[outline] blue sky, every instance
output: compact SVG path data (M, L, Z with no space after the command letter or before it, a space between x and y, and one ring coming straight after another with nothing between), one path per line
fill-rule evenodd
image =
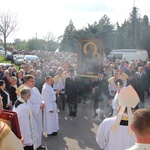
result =
M99 21L101 17L105 14L110 18L111 23L115 24L117 21L121 24L126 18L127 20L134 4L134 0L77 0L2 0L0 6L0 11L6 11L8 10L13 13L16 14L19 22L18 27L20 28L15 32L14 32L9 36L8 41L12 41L17 38L24 39L29 39L34 37L37 35L38 38L42 38L49 32L53 33L53 35L57 38L58 36L63 34L66 27L69 23L70 19L72 19L76 29L80 29L87 25L88 23L91 24L95 21ZM146 13L150 19L150 0L135 0L135 6L139 9L139 15L142 17Z

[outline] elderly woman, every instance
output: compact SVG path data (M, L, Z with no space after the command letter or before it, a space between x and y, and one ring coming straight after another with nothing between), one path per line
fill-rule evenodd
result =
M17 72L17 85L18 87L23 84L24 84L24 81L23 76L21 70Z
M9 71L7 70L4 71L4 76L3 81L4 79L6 85L6 89L9 93L10 83L11 85L10 81L10 78Z
M4 80L0 80L0 94L2 98L3 104L3 109L5 109L9 110L12 106L12 104L10 100L9 94L5 89L6 85Z

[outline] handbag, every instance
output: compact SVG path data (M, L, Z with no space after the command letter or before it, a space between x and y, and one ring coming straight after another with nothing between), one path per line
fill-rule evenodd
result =
M22 138L19 125L17 113L10 110L2 110L2 113L0 115L0 121L1 121L7 124L11 129L14 134L20 139Z

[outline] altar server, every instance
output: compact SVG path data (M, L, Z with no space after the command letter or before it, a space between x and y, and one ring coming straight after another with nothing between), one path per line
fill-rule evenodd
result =
M58 90L54 91L52 87L51 87L53 83L53 80L51 76L49 76L45 78L45 84L43 86L42 91L42 95L44 98L45 102L45 106L46 106L44 110L44 132L45 132L49 135L57 135L57 133L59 129L58 116L56 100L56 94L60 93L59 92Z

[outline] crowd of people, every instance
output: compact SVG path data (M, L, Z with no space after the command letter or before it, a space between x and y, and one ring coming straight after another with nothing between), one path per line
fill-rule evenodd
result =
M98 79L94 81L98 84L95 84L95 94L94 101L95 117L98 116L97 109L100 108L101 118L104 119L102 122L99 126L97 131L96 140L98 144L102 149L107 150L123 150L127 149L138 150L150 149L150 143L147 139L149 136L149 128L145 127L149 125L148 117L147 116L150 112L150 108L146 108L145 101L146 96L149 95L150 78L149 69L150 62L139 62L135 64L135 62L130 62L129 65L126 61L122 61L114 71L114 76L111 76L112 72L108 69L111 66L106 65L103 70L98 72ZM105 107L104 106L104 102L109 100L111 98L112 109L112 113L113 117L105 119L104 112ZM147 133L142 129L146 128Z
M118 105L116 104L117 94L126 87L130 85L134 88L138 95L140 99L140 102L136 108L141 108L145 107L145 100L146 96L150 94L150 61L146 62L140 60L138 61L133 61L128 63L127 61L121 61L118 63L113 64L113 63L110 62L104 66L103 70L101 70L98 74L98 78L92 83L96 84L94 85L95 89L95 93L94 104L98 105L97 103L106 101L109 100L107 99L112 100L112 107L114 115L116 115ZM99 107L96 107L95 110L95 116L97 116L96 109Z
M100 111L101 119L105 119L104 112L105 104L109 104L112 108L112 114L117 116L118 103L117 101L120 91L124 89L129 85L131 85L137 93L140 99L140 103L136 105L136 109L145 107L145 96L149 94L150 78L150 61L133 60L132 62L128 62L125 60L118 60L114 62L110 60L105 61L102 68L98 71L97 77L92 78L82 77L78 76L77 65L77 54L72 53L68 52L60 52L60 53L40 51L34 51L33 54L38 56L40 61L27 61L23 63L19 66L19 70L17 70L13 64L8 68L0 66L0 93L2 98L3 104L3 109L13 110L13 111L17 112L18 116L21 133L24 139L23 146L25 150L41 149L45 149L45 146L42 145L42 136L43 132L48 136L56 136L58 132L59 128L59 118L61 114L61 111L65 111L66 107L66 103L68 103L68 117L76 117L77 111L78 103L82 102L86 104L88 98L92 99L94 102L93 110L94 114L94 118L98 116L98 108Z

